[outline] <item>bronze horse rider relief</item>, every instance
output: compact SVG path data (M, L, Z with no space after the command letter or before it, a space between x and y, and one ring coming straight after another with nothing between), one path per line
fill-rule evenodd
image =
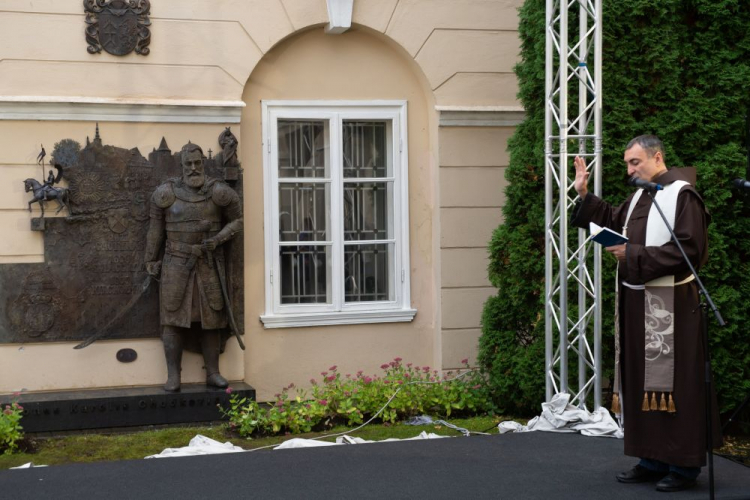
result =
M67 189L63 187L55 187L54 184L58 184L61 180L63 176L63 167L59 164L53 164L58 171L57 177L52 170L49 171L47 180L42 183L32 178L28 178L24 180L25 192L33 192L33 197L28 203L28 211L31 212L33 203L38 203L41 210L41 217L44 217L44 203L55 199L58 205L57 214L64 208L69 208L69 193ZM38 161L43 165L44 157L47 155L42 145L42 150L38 156Z

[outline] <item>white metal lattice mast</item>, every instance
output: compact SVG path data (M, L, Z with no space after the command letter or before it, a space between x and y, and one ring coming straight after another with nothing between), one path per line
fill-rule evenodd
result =
M592 401L595 409L601 406L601 245L586 241L588 231L569 229L569 218L577 197L573 184L575 173L572 159L577 155L585 158L590 175L589 190L601 196L601 148L602 142L601 109L602 0L546 0L545 132L545 271L546 401L559 392L571 393L571 403L585 408ZM569 352L576 356L578 371L577 383L568 375ZM579 30L568 29L575 23Z

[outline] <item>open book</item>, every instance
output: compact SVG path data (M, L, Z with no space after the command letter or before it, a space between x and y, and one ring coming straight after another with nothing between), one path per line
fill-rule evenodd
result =
M601 227L590 221L590 227L591 239L605 247L608 247L622 244L627 242L628 238L623 235L605 227Z

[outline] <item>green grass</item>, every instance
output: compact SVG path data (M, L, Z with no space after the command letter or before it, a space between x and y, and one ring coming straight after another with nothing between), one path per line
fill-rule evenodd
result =
M230 433L225 424L203 426L177 427L113 434L99 434L95 433L49 438L30 438L34 451L0 456L0 470L32 462L36 465L55 465L119 460L142 459L147 456L160 453L163 449L187 446L191 438L199 434L221 442L230 442L245 449L252 449L279 444L291 438L311 438L346 432L349 428L341 425L324 432L246 439ZM417 436L422 431L448 436L462 436L458 431L439 425L412 426L399 423L395 424L371 424L351 434L352 436L374 441L392 438L404 439ZM496 427L499 422L508 418L493 416L480 416L480 417L444 419L452 424L476 432L497 432ZM335 436L323 440L335 441Z
M50 438L30 438L34 451L0 456L0 470L32 462L36 465L54 465L122 460L139 460L149 455L157 454L166 448L177 448L186 446L195 435L200 434L220 442L229 442L244 449L253 449L276 445L293 438L313 438L341 433L352 430L344 426L338 426L324 432L256 438L243 438L230 432L224 423L212 425L185 427L177 426L159 429L109 434L93 433ZM403 423L391 424L371 424L349 435L367 440L378 441L390 438L404 439L414 437L424 431L446 436L462 436L459 432L442 425L409 426ZM510 418L497 416L479 416L477 417L444 419L452 424L476 432L497 433L496 427L499 422ZM726 438L725 446L717 452L733 455L750 466L750 437L746 435ZM328 441L335 441L335 436L322 439ZM525 419L513 419L521 423L526 423Z

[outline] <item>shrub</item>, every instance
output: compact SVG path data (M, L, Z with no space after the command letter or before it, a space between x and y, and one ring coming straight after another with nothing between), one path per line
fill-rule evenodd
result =
M10 454L16 451L18 447L18 442L23 439L22 427L20 423L22 417L23 407L14 400L11 404L7 404L0 414L0 449L5 454Z
M698 187L714 220L709 228L709 263L701 270L701 278L728 325L720 328L709 313L709 332L720 411L725 412L739 404L750 391L750 324L745 298L750 296L750 215L748 200L728 188L731 178L746 177L743 129L750 98L750 11L738 0L623 0L603 3L603 173L604 199L619 205L633 189L626 186L622 154L627 141L640 134L654 133L664 141L668 166L696 166L698 174ZM479 361L488 374L499 407L515 414L536 413L544 396L544 138L544 100L545 5L539 1L526 1L519 12L521 47L521 61L515 68L519 83L519 96L527 115L509 142L510 159L503 224L495 230L489 245L489 279L500 293L486 301L482 321ZM603 377L611 378L613 363L614 260L603 258ZM577 370L569 366L571 377L577 377Z
M342 376L337 367L333 366L321 373L322 381L311 379L309 389L296 388L293 383L282 389L273 402L263 404L234 396L230 397L230 407L221 411L229 420L229 426L241 435L311 432L314 428L327 427L336 422L343 422L350 426L358 425L375 416L382 422L394 423L401 419L430 412L445 416L455 413L475 414L493 410L488 386L479 371L468 370L468 360L464 360L466 370L457 375L450 372L441 377L436 370L402 363L402 358L396 358L380 367L385 371L382 376L369 376L361 372Z

